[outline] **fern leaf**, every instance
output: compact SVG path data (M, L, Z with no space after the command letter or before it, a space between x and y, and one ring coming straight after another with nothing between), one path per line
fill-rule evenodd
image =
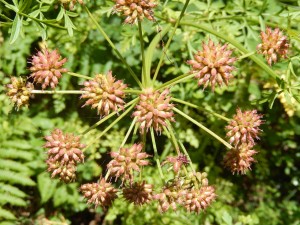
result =
M28 177L24 176L24 174L20 173L13 172L9 171L0 170L0 181L5 181L12 184L20 184L26 186L34 186L35 184L35 182L31 179Z
M6 193L5 192L11 195L22 198L26 197L27 195L22 191L16 187L2 183L0 183L0 193L2 192Z
M20 139L16 142L17 141L6 141L2 143L3 146L8 148L23 149L28 150L32 149L32 145L30 145L27 141L21 140Z
M2 193L0 193L0 204L3 205L7 204L7 203L11 205L18 206L26 206L27 204L23 199L18 197L12 196L8 194Z
M6 170L11 170L24 173L28 173L27 174L31 172L29 168L22 163L18 162L17 161L0 159L0 169L2 168Z
M11 212L0 207L0 219L3 220L1 219L8 220L16 220L16 218Z
M1 149L0 152L0 158L4 158L17 159L23 159L29 161L31 161L33 158L33 154L30 152L22 150L12 149Z

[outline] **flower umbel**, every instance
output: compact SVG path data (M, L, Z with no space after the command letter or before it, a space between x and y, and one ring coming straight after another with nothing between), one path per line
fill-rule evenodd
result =
M84 161L84 156L82 150L85 146L85 145L80 143L80 137L78 136L74 136L74 134L63 134L63 132L59 129L54 129L51 134L51 135L44 137L47 141L44 147L49 149L47 153L48 153L48 157L63 164L65 164L69 162L74 161L75 163Z
M125 96L124 89L128 86L120 80L115 81L115 79L112 75L112 73L110 70L107 75L97 74L93 80L84 82L84 86L85 86L82 90L86 91L86 93L82 94L81 98L85 98L88 99L82 107L90 104L93 108L97 108L97 112L99 116L104 116L109 114L111 110L117 111L124 108L125 101L124 103L123 99Z
M252 163L252 162L256 162L255 161L252 156L256 154L258 152L252 149L253 146L249 143L250 144L244 143L242 143L242 144L235 148L228 151L225 156L224 158L224 162L225 166L226 167L231 170L233 174L237 173L238 174L244 174L249 170Z
M220 87L224 82L227 86L229 81L233 76L231 72L235 69L232 65L237 59L231 57L232 51L227 49L227 44L222 46L219 44L215 44L212 40L208 40L208 44L202 43L202 51L198 51L194 56L194 60L188 60L187 63L192 66L191 73L196 73L195 78L199 79L198 80L198 85L204 85L204 90L210 83L213 92L217 83Z
M22 106L28 106L30 97L32 97L31 91L35 88L34 87L32 83L26 83L21 77L19 78L15 77L11 77L11 83L10 83L6 85L7 91L7 95L11 100L14 104L17 110Z
M122 176L122 181L129 180L131 184L133 180L133 171L137 171L138 172L140 171L140 167L148 165L150 163L145 159L150 156L146 152L142 152L143 146L142 144L135 144L129 148L122 148L117 152L110 152L111 156L113 159L107 164L108 172L111 176L115 176L117 178Z
M57 50L51 51L46 50L48 49L42 49L44 50L38 52L37 54L32 57L32 67L30 67L31 75L32 78L33 76L34 82L42 84L42 89L46 89L45 88L50 85L51 88L55 88L58 84L58 80L62 77L62 73L69 71L65 68L62 68L64 64L67 60L66 58L62 59L61 60L61 55L59 54Z
M74 161L64 164L62 164L58 161L57 161L52 158L48 158L46 161L48 167L47 171L51 173L51 178L53 178L58 175L60 179L66 183L73 182L76 178L76 165Z
M116 192L117 194L117 190L113 187L111 183L107 183L103 177L98 183L89 183L81 185L80 189L89 204L94 204L96 208L97 207L99 206L106 207L110 206L112 203L117 197Z
M153 127L155 131L161 133L163 126L166 127L167 125L166 121L175 122L173 110L173 104L170 104L170 100L169 89L165 89L163 92L155 91L151 89L146 89L144 93L140 95L140 100L137 106L135 112L131 115L137 118L137 123L139 123L140 128L140 132L143 133L151 127Z
M152 189L153 185L149 184L148 184L144 181L140 183L136 182L133 184L123 189L123 195L126 200L135 204L136 205L142 205L148 203L152 200Z
M249 143L253 145L251 146L255 145L255 139L259 139L258 135L259 135L261 131L258 127L263 123L262 119L261 121L262 115L258 114L256 110L250 110L243 112L239 109L237 109L236 113L231 121L230 121L228 126L226 126L227 133L226 136L230 138L229 139L230 144L234 143L236 147L238 144L245 143Z
M115 0L116 3L114 7L115 11L120 12L125 16L126 16L124 23L132 24L136 22L137 20L141 21L145 18L152 21L154 18L152 9L156 7L157 5L156 1L154 0Z
M257 49L258 53L265 55L267 62L271 67L272 63L276 63L280 58L287 58L287 56L289 45L287 38L279 29L280 28L276 28L273 30L268 27L265 32L262 31L260 35L262 43L257 46Z

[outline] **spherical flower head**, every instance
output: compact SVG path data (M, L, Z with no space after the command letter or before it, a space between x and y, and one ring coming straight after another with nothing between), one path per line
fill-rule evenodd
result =
M213 92L217 83L221 87L224 82L227 86L229 81L233 76L231 72L235 69L232 65L237 59L231 57L232 51L227 49L227 44L221 46L221 44L216 44L211 40L209 40L207 45L204 41L202 44L202 51L198 51L194 56L194 60L188 60L187 63L192 66L191 73L196 73L195 78L199 79L198 80L198 85L204 85L204 90L210 83Z
M257 153L256 151L252 149L252 144L242 143L242 144L237 146L237 147L232 149L227 152L224 158L224 165L229 169L230 169L233 174L237 173L238 174L245 174L245 173L252 168L250 168L252 163L256 161L253 159L255 158L251 157Z
M108 168L108 172L111 176L115 176L116 178L121 177L123 182L127 180L129 180L131 184L133 180L133 171L137 171L138 172L140 171L140 167L145 166L149 164L149 162L145 159L149 157L148 153L142 152L143 148L143 144L135 144L129 148L120 148L118 152L111 152L110 154L113 159L108 163L107 168Z
M48 158L50 158L54 160L55 161L60 162L60 164L66 164L72 161L76 162L75 163L84 161L84 155L82 151L82 150L85 146L86 145L80 143L80 137L73 134L63 134L63 132L59 129L54 129L51 134L51 135L44 137L47 141L44 147L50 149L46 152L48 153Z
M65 8L70 8L68 9L73 10L76 3L78 2L79 4L83 4L83 0L59 0L61 3Z
M136 205L141 205L149 203L152 199L152 195L153 187L151 184L148 184L144 181L140 183L136 182L133 184L127 187L123 188L123 195L126 200L135 204Z
M32 83L26 83L21 77L19 78L15 77L11 77L11 83L10 83L6 85L7 91L7 95L14 104L17 110L19 110L20 107L25 106L27 107L28 106L30 97L32 97L31 91L35 88L34 87Z
M137 22L138 20L141 21L145 18L146 18L151 21L154 21L153 10L157 5L156 1L154 0L115 0L116 4L115 3L114 10L117 12L119 12L125 16L126 16L124 23L133 24Z
M57 161L52 158L48 158L46 162L48 166L48 167L47 171L51 173L51 178L53 178L57 176L58 175L60 179L66 183L73 182L76 178L76 163L72 161L65 164L61 164L61 163Z
M195 189L188 190L185 196L185 199L183 203L188 212L195 212L198 214L203 210L204 210L214 201L216 197L215 190L213 186L203 186L199 189L195 188Z
M244 112L243 112L239 109L237 109L236 113L231 121L230 121L228 126L226 126L227 133L226 135L229 139L230 144L234 143L236 147L239 143L249 143L253 145L255 144L255 139L259 139L258 135L262 132L259 128L259 126L263 123L262 119L261 121L262 115L258 114L256 110L248 110Z
M177 173L179 172L182 165L186 165L190 162L189 161L186 155L180 154L181 155L174 157L176 156L168 156L166 160L167 161L165 161L161 164L164 165L167 163L174 165L173 166L173 172L174 170L175 174L179 174Z
M273 30L268 27L264 33L262 30L260 35L262 43L257 46L257 49L258 53L262 54L266 57L267 61L271 67L272 63L276 63L280 58L287 58L288 48L289 50L289 45L287 37L283 35L283 33L278 29L280 28L276 28Z
M81 185L80 190L83 194L84 198L86 198L88 203L90 204L94 204L97 208L99 205L103 207L107 207L111 205L113 201L117 198L117 190L113 187L111 183L107 183L103 177L98 183L89 183Z
M122 80L117 80L112 76L112 72L110 70L107 75L97 74L94 79L89 81L84 82L84 86L83 90L87 93L82 94L81 98L85 98L88 99L83 106L90 105L94 108L97 108L97 112L99 116L104 116L109 114L111 110L117 112L121 109L124 109L125 102L123 100L125 97L124 89L128 86L121 81Z
M61 55L59 54L57 50L51 51L46 50L48 49L43 49L42 51L38 51L38 53L32 57L32 67L30 67L31 75L31 76L34 80L34 82L42 84L42 89L46 89L45 88L50 85L51 88L55 88L57 86L58 82L62 75L62 73L67 72L67 68L62 68L64 64L67 60L66 58L62 59L61 60Z
M140 100L137 106L135 112L131 115L136 118L140 128L140 132L143 133L151 127L153 127L155 131L161 133L162 129L167 126L167 121L175 122L173 110L174 105L169 103L171 98L169 89L166 89L162 92L158 91L154 91L150 88L145 90L140 96Z

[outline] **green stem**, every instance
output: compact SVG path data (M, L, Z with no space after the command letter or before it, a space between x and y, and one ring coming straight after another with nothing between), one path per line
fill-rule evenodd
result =
M178 26L179 26L181 20L184 15L186 9L190 1L191 0L186 0L186 1L181 12L179 17L176 22L173 30L165 46L164 47L163 51L164 51L160 58L160 60L157 67L153 78L153 83L156 80L157 76L164 58L169 46L176 31Z
M156 90L160 90L176 84L188 79L189 79L195 76L195 74L193 74L187 73L189 74L184 74L173 79L167 82L166 82L157 88Z
M186 149L181 141L180 140L178 141L181 147L181 148L187 157L189 161L189 164L193 173L195 174L196 173L192 163L192 161Z
M33 90L29 93L34 94L82 94L86 93L86 91L74 90Z
M73 76L85 79L90 80L94 79L93 78L88 76L76 73L71 72L67 72L67 74Z
M228 122L230 121L230 119L223 116L219 114L204 108L191 103L186 101L175 98L171 98L171 101L174 101L185 105L191 107L196 108L200 110L203 110L215 116Z
M126 89L124 90L123 91L123 92L133 94L140 94L144 92L140 90L129 89Z
M133 129L136 122L137 118L135 117L130 126L128 130L122 143L120 147L121 148L124 146L132 130Z
M236 61L239 61L252 55L256 54L256 51L252 51L254 52L250 52L247 54L242 55L236 59L238 60Z
M120 111L122 111L120 110L122 109L118 110L118 112L114 112L106 116L102 119L100 120L92 126L87 129L83 132L82 133L81 135L85 135L86 134L93 129L100 125L104 122L109 119L113 116L115 115ZM125 105L124 108L126 108L131 105L137 102L138 100L138 98L136 98L134 99Z
M114 121L101 132L100 135L99 135L91 142L89 144L85 149L86 149L98 140L105 134L116 124L124 117L133 109L135 105L133 103L132 106L131 106L124 112Z
M178 143L177 144L177 139L176 139L173 131L172 126L169 121L167 121L168 129L165 129L169 131L169 137L170 137L172 142L173 142L175 149L178 155L180 154L180 149Z
M200 128L202 129L208 133L219 141L226 146L226 147L230 149L233 148L232 146L219 136L203 125L186 114L178 109L174 107L173 110L182 116L196 125Z
M92 14L91 13L85 5L84 7L85 11L86 11L93 22L96 26L98 30L103 36L118 56L122 62L126 67L131 75L135 80L140 87L141 89L142 87L142 85L140 81L134 72L128 64L121 54L110 39L100 25L96 20Z
M184 21L179 24L182 25L191 26L205 31L214 35L230 43L238 49L244 54L249 54L250 52L245 48L237 41L217 31L202 24L197 24ZM278 76L274 70L273 70L265 63L259 58L255 55L249 55L249 58L253 61L270 75L271 75L275 80Z
M138 24L139 36L141 48L142 58L142 83L144 87L147 87L148 82L148 78L146 72L145 55L144 44L142 30L141 22L142 21L138 20Z
M159 172L161 178L164 182L164 177L161 166L159 159L157 148L155 139L154 134L153 128L151 126L150 130L152 142L153 147L155 155L154 154L155 159Z

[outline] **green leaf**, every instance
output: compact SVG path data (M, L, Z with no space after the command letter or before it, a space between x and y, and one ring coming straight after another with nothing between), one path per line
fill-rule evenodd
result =
M17 39L18 38L22 27L23 17L20 17L19 14L16 14L15 19L14 19L12 28L11 33L10 40L10 44L13 44Z
M65 27L67 28L69 36L71 36L72 38L73 34L73 29L76 29L75 25L73 23L67 14L64 14L65 22Z
M5 181L12 184L20 184L26 186L34 186L35 184L35 182L31 179L28 177L24 176L24 174L22 173L17 173L9 171L1 170L0 171L0 181Z
M29 161L33 159L33 154L30 152L24 150L20 150L7 148L5 149L0 149L0 158L4 158L19 159L23 159ZM20 141L19 139L18 141Z
M269 103L269 108L272 109L274 102L278 95L279 94L275 91L273 91L271 95L270 95L268 99Z
M29 168L23 164L23 163L11 160L5 159L0 159L0 169L11 170L18 172L29 174L27 173L31 172Z
M6 192L10 194L10 195L14 195L14 196L22 198L26 197L26 194L22 191L16 187L2 183L0 183L0 192Z
M37 178L37 183L40 195L41 195L41 203L44 203L48 201L53 195L54 194L57 183L57 180L54 180L50 178L49 174L44 172L44 173L39 174Z
M7 203L11 205L18 206L25 206L28 204L21 198L10 195L2 193L2 195L0 192L0 203L3 205L7 204Z
M22 12L26 12L27 10L28 9L29 9L32 3L32 0L21 0L19 3L19 11Z
M226 211L224 211L222 217L222 218L226 225L232 225L232 218L228 212Z
M66 189L66 185L63 185L58 188L57 188L55 193L53 197L54 208L55 207L57 207L64 204L68 199L67 191Z
M9 211L0 207L0 219L11 220L16 220L16 217Z

